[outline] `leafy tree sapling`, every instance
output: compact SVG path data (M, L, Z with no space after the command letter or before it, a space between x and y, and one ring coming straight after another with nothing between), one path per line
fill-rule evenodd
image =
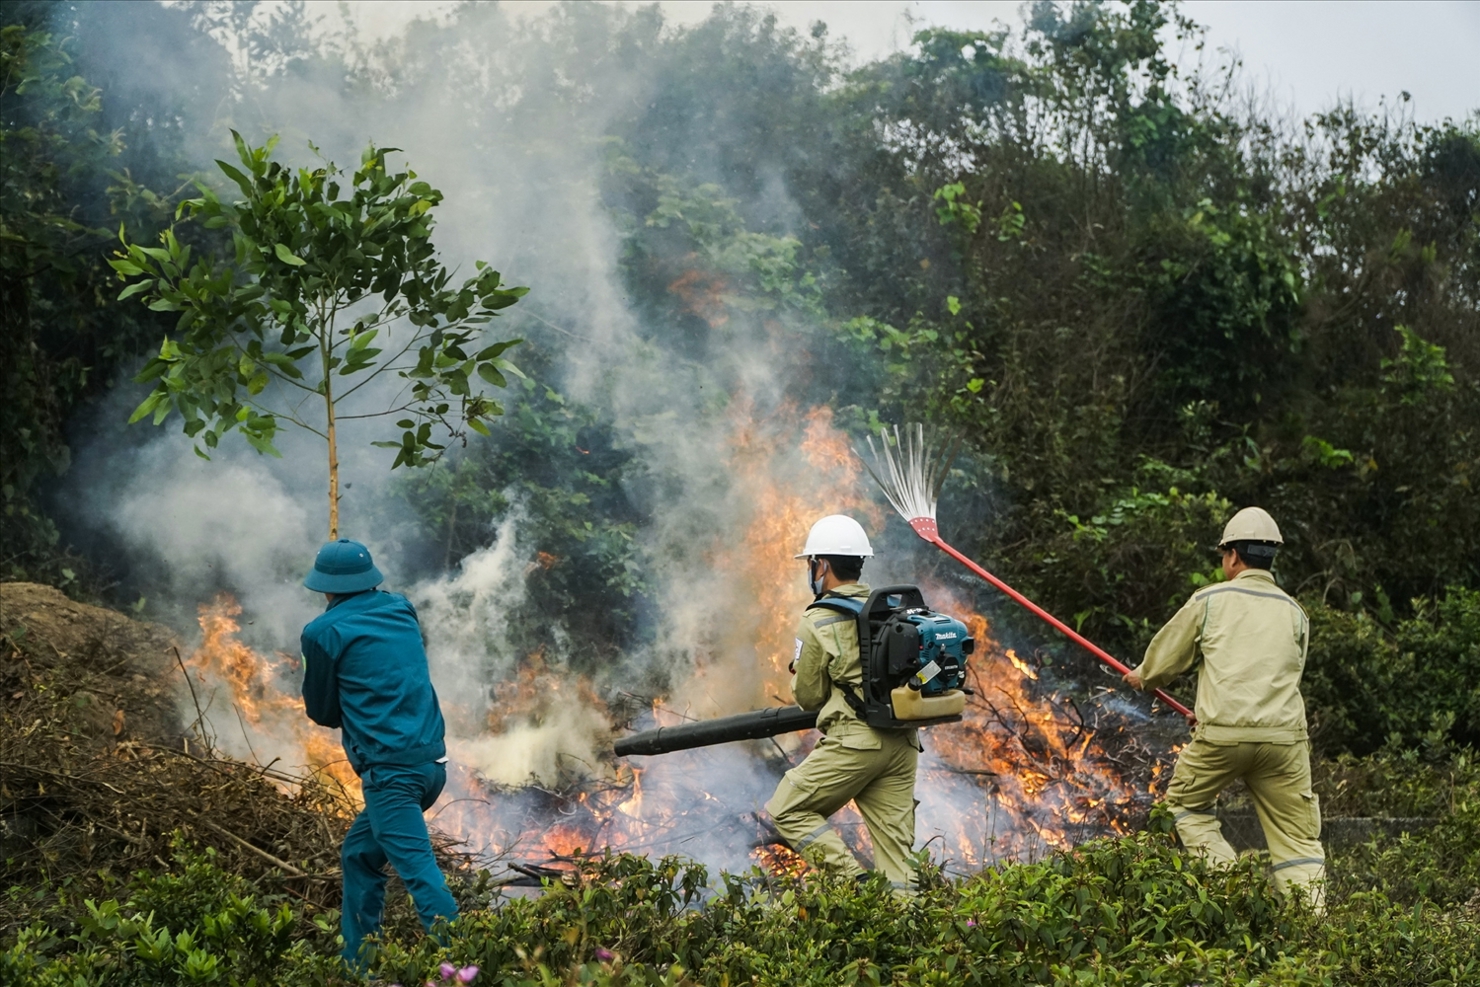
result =
M480 345L484 325L524 295L528 288L503 286L500 273L478 260L476 275L454 288L451 273L437 258L430 238L431 212L443 196L409 170L393 174L384 159L395 148L368 148L346 197L341 197L343 172L333 166L294 170L270 158L277 138L255 148L233 132L242 168L218 160L221 171L240 187L245 199L226 203L210 187L197 182L200 196L180 203L175 220L199 220L206 228L230 233L235 257L220 259L180 241L173 227L164 231L156 248L130 242L123 228L111 267L128 283L119 298L137 297L153 311L181 313L176 329L135 379L154 386L129 421L152 417L156 426L177 411L203 459L234 428L259 452L280 456L273 442L282 420L323 438L328 458L329 540L339 538L337 425L344 420L398 416L401 439L373 444L399 450L392 467L424 465L438 458L450 440L466 437L466 428L487 436L486 421L504 410L481 385L506 386L505 373L520 373L503 355L518 339ZM403 381L393 397L368 409L344 402L387 373ZM323 418L305 411L322 399ZM448 434L433 438L436 425Z

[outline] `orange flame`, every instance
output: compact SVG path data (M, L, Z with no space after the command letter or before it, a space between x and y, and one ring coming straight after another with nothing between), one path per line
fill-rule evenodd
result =
M718 551L713 563L715 569L733 575L751 599L758 620L752 642L764 688L727 713L774 702L778 697L790 702L787 667L794 654L794 632L798 616L809 599L801 564L792 557L801 549L811 523L824 515L838 513L858 514L877 530L882 520L877 507L859 495L861 466L852 453L845 435L833 426L831 408L819 406L804 414L801 441L784 426L799 417L796 409L788 404L767 419L755 419L752 408L741 404L734 413L732 472L751 506L751 520L736 548ZM794 486L774 481L778 463L794 443L802 456L792 469L800 475Z
M1026 662L1018 656L1014 649L1008 648L1004 653L1014 667L1022 674L1028 678L1033 680L1037 680L1039 676L1036 670Z
M971 661L971 685L974 691L962 721L930 729L931 746L950 770L966 773L990 787L997 816L1006 813L1015 826L1006 833L992 835L992 846L978 846L962 832L956 839L957 860L980 865L998 855L1033 851L1025 837L1054 848L1072 844L1076 831L1123 831L1136 794L1101 747L1095 732L1077 716L1077 707L1054 692L1044 695L1036 669L1010 649L1002 649L991 634L986 621L951 591L936 587L929 595L933 607L965 618L978 644Z
M719 274L698 269L691 269L684 272L674 281L667 286L667 291L680 299L684 310L704 320L711 329L719 329L728 323L730 317L725 296L730 288L725 278Z
M287 693L278 685L283 666L293 660L283 655L276 661L265 658L239 640L241 607L231 595L222 592L211 603L198 606L198 619L203 639L187 663L203 686L210 688L218 682L229 689L229 703L240 713L247 742L254 752L259 745L279 746L285 738L301 760L291 764L330 778L356 805L362 801L360 781L346 760L335 733L308 721L301 698Z

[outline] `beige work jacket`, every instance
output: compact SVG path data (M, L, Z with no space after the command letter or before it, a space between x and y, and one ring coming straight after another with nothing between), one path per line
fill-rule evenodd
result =
M859 719L838 687L839 683L850 685L856 695L862 695L863 668L861 661L856 617L819 608L806 611L801 619L796 633L795 672L792 687L797 704L807 710L819 709L818 729L844 747L863 750L881 750L883 731L876 730ZM832 594L866 599L870 591L865 583L847 583L834 588ZM911 729L887 733L908 733L913 746L919 748L917 730Z
M1296 601L1276 585L1269 571L1247 569L1230 581L1200 589L1154 637L1138 670L1146 689L1160 687L1193 665L1200 650L1201 655L1195 711L1198 722L1194 735L1212 742L1296 743L1307 739L1306 715L1299 685L1308 650L1309 620Z

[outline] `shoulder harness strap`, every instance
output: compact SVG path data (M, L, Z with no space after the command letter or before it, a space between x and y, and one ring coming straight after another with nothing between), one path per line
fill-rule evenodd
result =
M856 616L862 612L865 602L862 598L850 597L830 594L818 598L808 605L806 609L825 609L852 616Z
M866 601L861 598L829 594L818 598L808 605L807 610L824 609L855 619L862 614ZM842 694L846 702L860 720L867 721L867 707L865 701L850 684L838 682L832 683ZM860 649L864 643L860 641Z
M860 720L867 722L867 706L864 700L854 689L851 684L839 682L833 682L834 686L840 691L848 705Z
M839 596L826 596L817 599L806 608L809 611L813 609L827 610L838 614L838 616L818 620L815 625L819 628L844 621L856 621L863 610L864 601L854 598Z

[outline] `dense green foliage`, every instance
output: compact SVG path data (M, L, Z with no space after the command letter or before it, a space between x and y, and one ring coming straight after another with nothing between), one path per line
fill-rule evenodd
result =
M1095 841L1035 863L1009 864L957 883L931 875L917 900L900 900L878 879L862 885L725 875L714 887L700 867L625 855L589 860L575 882L554 882L540 897L506 899L491 909L486 875L455 883L466 913L438 940L422 937L404 903L371 964L385 983L422 984L444 962L482 968L475 983L516 987L563 984L1071 984L1462 985L1480 976L1472 946L1480 929L1472 898L1480 887L1472 846L1480 836L1480 791L1473 760L1463 755L1447 764L1452 786L1429 785L1426 797L1446 792L1454 807L1431 833L1360 845L1332 856L1335 883L1327 912L1318 916L1274 893L1257 854L1214 872L1175 846L1163 816L1137 837ZM62 888L12 891L5 907L26 929L0 959L4 974L43 987L84 984L334 984L351 982L334 953L332 913L306 914L291 900L222 872L212 860L182 848L168 873L137 875L98 900Z
M112 369L134 358L159 332L162 324L151 313L123 311L115 302L116 288L105 259L121 219L141 230L157 229L168 216L168 202L130 177L122 130L109 130L99 89L77 72L67 40L46 30L46 7L33 4L9 4L0 40L0 314L0 378L5 398L4 424L0 428L0 573L6 578L35 578L66 585L77 578L78 561L68 557L51 519L38 507L34 491L39 480L65 472L71 459L65 427L80 403L110 386Z
M278 982L276 972L285 965L307 963L323 968L327 924L313 925L292 910L286 895L264 894L250 882L218 867L212 853L194 854L181 847L175 869L152 875L141 872L128 882L119 898L81 899L62 886L48 902L46 891L11 890L13 909L21 896L31 897L30 906L68 917L67 925L59 927L36 925L21 931L3 961L8 983L156 985L218 982L265 985ZM53 953L65 954L53 963L46 958Z
M1328 749L1367 752L1391 742L1407 745L1436 744L1449 735L1473 739L1480 731L1480 592L1455 586L1437 601L1416 600L1412 616L1397 620L1390 633L1385 631L1380 618L1364 611L1348 612L1321 607L1313 609L1312 645L1303 690L1314 715L1312 725L1317 742Z
M830 242L866 253L841 262L870 309L862 337L903 356L885 381L895 417L923 398L990 457L1006 503L979 538L983 554L1063 611L1080 614L1090 632L1133 649L1210 567L1205 552L1229 506L1260 503L1282 520L1289 544L1279 566L1283 580L1314 606L1371 608L1382 593L1402 603L1477 580L1477 504L1472 479L1479 395L1475 377L1480 140L1472 124L1420 127L1343 110L1310 121L1304 134L1285 134L1220 97L1215 78L1181 78L1152 36L1168 17L1151 6L1058 8L1036 6L1025 61L1010 55L1002 37L940 34L922 39L921 55L867 69L877 92L844 89L904 122L919 142L847 183L867 182L916 218L897 238L863 235L877 214L835 207L829 219L852 227ZM964 115L957 101L891 100L927 71L931 90L981 94Z
M420 472L403 486L402 493L437 535L423 564L446 567L485 544L489 532L512 514L534 521L525 527L536 541L528 547L538 563L526 576L527 596L509 619L517 647L526 652L538 649L548 627L561 621L583 646L578 669L584 672L610 661L631 639L636 601L642 589L638 541L639 514L621 488L640 477L641 465L615 443L613 425L588 406L573 403L538 381L544 365L538 352L521 362L530 374L504 417L490 425L496 441L475 446L450 466Z

